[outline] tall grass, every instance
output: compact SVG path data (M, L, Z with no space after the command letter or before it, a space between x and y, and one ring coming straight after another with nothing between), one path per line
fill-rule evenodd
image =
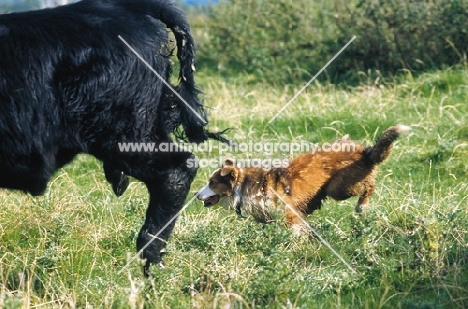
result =
M361 86L347 88L317 83L312 85L269 125L268 121L303 85L276 87L266 84L247 84L244 78L225 80L201 75L200 81L210 113L211 129L233 127L231 137L238 142L297 141L304 140L318 144L348 135L370 145L386 127L398 123L412 125L412 132L397 141L390 159L381 166L376 191L371 200L370 211L365 217L353 213L355 199L339 202L331 200L307 219L358 273L353 275L319 240L294 236L281 222L267 225L256 224L252 219L238 219L234 212L219 207L205 208L195 201L179 218L165 256L166 269L152 268L153 279L144 280L138 260L119 273L134 254L136 236L144 217L148 197L143 185L134 180L123 197L116 198L104 179L101 164L88 156L80 156L55 176L44 197L34 198L12 191L0 190L0 308L15 308L281 308L468 308L468 214L467 207L468 185L466 181L468 160L468 74L466 70L446 70L424 74L414 79L411 75L392 81L364 77ZM219 158L224 156L274 158L294 157L292 153L221 153L195 153L200 158ZM201 168L192 186L193 193L206 182L213 169Z

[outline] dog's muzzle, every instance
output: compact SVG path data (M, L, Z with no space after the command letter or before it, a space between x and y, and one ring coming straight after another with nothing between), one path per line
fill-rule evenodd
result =
M209 207L214 205L218 203L220 199L220 196L218 195L213 195L215 196L211 196L203 200L204 205L205 207Z
M218 203L220 199L220 196L211 190L208 185L206 185L196 193L196 195L198 199L203 201L205 207L209 207L214 205Z

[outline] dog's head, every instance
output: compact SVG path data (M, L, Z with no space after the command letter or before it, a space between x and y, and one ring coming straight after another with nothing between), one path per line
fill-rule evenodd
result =
M196 193L198 199L203 201L205 207L209 207L214 205L218 203L221 197L228 197L234 195L234 188L237 182L239 170L230 159L225 161L222 167L213 172L209 180L209 183L201 189Z

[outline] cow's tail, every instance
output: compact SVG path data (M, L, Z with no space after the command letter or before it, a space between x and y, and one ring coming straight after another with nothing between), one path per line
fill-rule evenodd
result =
M177 46L177 57L180 63L178 93L183 99L180 105L180 120L186 137L190 142L201 143L209 138L213 138L221 141L226 142L221 133L215 133L209 132L204 128L208 123L205 110L201 101L199 98L200 92L197 88L194 80L195 62L195 44L190 32L190 27L184 12L172 1L168 0L141 0L134 3L134 10L137 5L139 9L144 9L146 13L158 19L166 25L174 34Z
M389 128L383 132L379 138L374 146L366 148L364 154L365 158L372 164L378 164L382 162L387 159L390 154L392 147L393 142L402 134L407 132L410 130L410 126L400 125L389 127Z

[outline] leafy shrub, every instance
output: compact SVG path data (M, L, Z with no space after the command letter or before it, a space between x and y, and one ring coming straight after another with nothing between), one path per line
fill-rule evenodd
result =
M373 0L369 1L350 2L347 7L336 15L336 25L340 29L339 34L343 39L354 35L358 37L356 44L353 43L347 51L347 56L342 64L349 62L342 69L352 68L351 61L356 62L356 67L362 70L375 69L392 72L399 69L420 70L431 68L441 68L445 65L454 65L466 59L468 32L465 26L468 22L468 2L463 0L408 1L404 0L397 0L385 2Z
M254 0L227 0L209 8L206 12L206 18L194 19L193 26L199 42L198 58L202 64L220 72L229 75L245 72L258 80L286 82L300 78L305 79L315 75L354 35L357 39L334 61L322 76L330 79L356 77L359 71L379 70L384 73L394 73L402 69L414 71L440 68L466 62L468 34L468 0L409 1L405 0L382 1L378 0L326 1L315 3L308 0L278 0L274 1Z

